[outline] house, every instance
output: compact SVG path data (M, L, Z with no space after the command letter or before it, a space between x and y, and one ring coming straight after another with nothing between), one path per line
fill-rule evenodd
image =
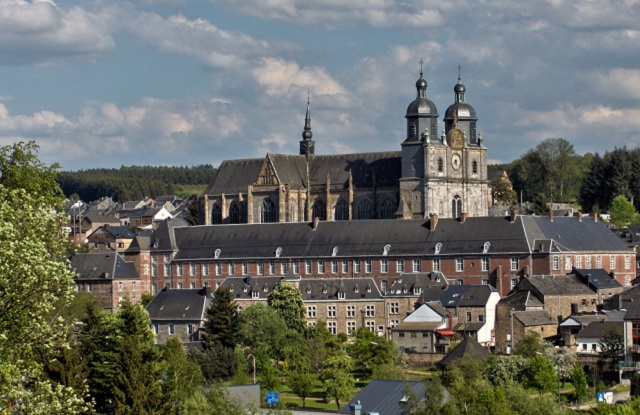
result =
M391 337L398 346L406 352L413 353L446 353L450 344L450 338L454 333L452 329L453 325L451 318L451 314L445 310L439 302L432 302L430 303L424 303L408 316L399 324L391 328Z
M448 285L448 281L442 272L420 272L410 273L406 272L399 275L397 279L388 287L386 279L381 281L381 290L384 296L389 320L386 326L391 328L399 324L404 318L413 313L416 308L420 303L420 299L424 292L430 287L438 287L443 288Z
M120 226L121 222L112 210L87 210L80 215L80 234L86 237L90 236L97 229L105 225Z
M559 328L559 333L562 339L562 343L564 346L569 347L576 351L577 351L576 344L576 340L575 336L583 329L593 322L601 322L611 320L607 314L600 313L580 314L570 316L560 323Z
M146 307L156 338L156 343L161 344L165 343L169 337L178 336L185 346L197 346L201 339L200 330L204 323L206 312L210 305L211 291L209 287L199 289L185 289L179 290L166 288L159 292Z
M429 287L421 297L421 301L426 302L438 301L447 312L451 314L454 322L452 330L465 336L470 335L483 345L488 347L494 345L494 334L496 306L500 300L500 296L496 289L490 285L450 285L446 287Z
M420 381L390 380L383 380L375 379L371 381L349 401L350 402L341 408L338 414L367 414L401 415L405 413L405 409L404 404L408 401L407 390L408 388L414 396L419 399L425 396L425 387L424 382ZM450 395L445 391L444 402L448 401Z
M140 277L134 263L125 261L123 256L115 252L108 253L76 253L70 259L71 268L75 275L76 290L90 292L96 297L103 308L110 311L116 311L121 301L127 296L135 303L139 302L143 293L149 293L149 280Z
M173 215L164 207L157 208L153 207L142 207L144 208L137 209L127 215L123 215L123 219L128 220L129 227L136 229L152 229L153 225L173 217Z
M106 252L113 251L121 253L127 250L135 237L135 234L125 226L103 225L97 229L87 238L87 242L91 251L97 251Z
M575 336L577 353L584 354L599 355L601 351L599 344L604 334L609 330L619 330L622 334L624 322L620 321L596 321L589 324L578 332Z
M250 276L244 277L229 277L220 283L217 289L222 290L228 289L239 311L259 302L266 302L269 295L280 283L285 278L279 276L258 278Z
M624 286L619 283L614 277L603 269L574 269L575 274L577 277L597 294L596 304L603 305L606 299L610 298L614 295L620 293L624 290Z

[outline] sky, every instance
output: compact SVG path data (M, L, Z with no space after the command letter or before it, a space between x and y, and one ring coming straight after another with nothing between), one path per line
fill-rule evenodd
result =
M640 145L640 0L481 0L473 1L451 0L192 0L86 1L0 0L0 146L33 139L40 147L38 155L45 164L59 163L66 170L143 165L193 166L203 164L219 165L222 160L262 157L268 152L297 154L309 95L316 154L399 151L406 134L406 108L415 97L422 59L428 97L438 108L440 127L447 107L452 104L459 71L466 90L466 102L475 107L490 162L511 162L548 137L563 137L573 144L578 155Z

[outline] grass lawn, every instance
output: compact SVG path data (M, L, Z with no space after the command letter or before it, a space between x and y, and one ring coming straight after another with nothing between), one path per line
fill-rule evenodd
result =
M317 378L311 396L307 397L305 403L306 403L305 407L309 409L318 409L336 412L336 405L334 400L325 401L323 397L323 391L321 382ZM297 408L302 408L302 400L296 396L286 384L282 385L280 393L280 402L290 409ZM366 386L367 382L356 382L356 387L351 392L350 397L354 396L360 389ZM341 407L349 401L341 401L340 404Z

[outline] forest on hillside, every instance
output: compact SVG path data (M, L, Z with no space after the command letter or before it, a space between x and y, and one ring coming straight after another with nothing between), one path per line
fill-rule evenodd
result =
M137 200L146 197L184 193L184 189L199 187L203 189L209 184L216 170L213 166L206 164L191 167L173 166L123 166L118 169L108 169L104 168L84 170L73 172L61 172L58 176L58 182L66 197L73 196L85 201L93 201L105 196L110 196L117 201ZM184 197L189 195L179 194Z

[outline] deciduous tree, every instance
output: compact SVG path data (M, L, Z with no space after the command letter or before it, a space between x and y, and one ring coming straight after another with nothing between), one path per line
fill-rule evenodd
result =
M268 295L267 302L270 307L277 311L279 315L283 318L288 327L300 333L304 332L307 326L305 314L305 307L300 290L296 288L288 282L282 282Z
M351 359L345 353L335 353L327 358L324 363L322 372L320 377L326 396L335 400L338 411L340 408L340 401L344 401L349 399L354 385L354 380L351 374L353 367Z

